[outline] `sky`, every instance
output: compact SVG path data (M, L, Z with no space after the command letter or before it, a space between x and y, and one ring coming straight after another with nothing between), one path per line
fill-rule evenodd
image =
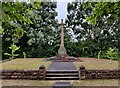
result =
M65 19L67 18L67 4L68 2L72 2L74 0L57 0L57 7L56 11L58 12L58 17L57 15L56 20L57 18L60 24L61 20L62 18L65 23ZM70 31L72 35L73 34L72 40L75 41L76 41L75 37L72 30Z
M57 7L56 11L58 12L58 16L55 18L58 19L59 22L62 18L63 19L65 20L67 17L67 3L73 1L71 0L57 0Z

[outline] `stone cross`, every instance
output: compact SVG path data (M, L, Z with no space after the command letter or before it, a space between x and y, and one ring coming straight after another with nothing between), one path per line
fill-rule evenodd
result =
M63 23L63 19L61 19L61 24L60 22L61 28L61 43L60 47L58 51L58 55L61 57L62 56L66 56L67 55L66 50L64 46L64 25L66 24Z
M61 19L61 24L60 22L61 28L61 46L64 46L64 27L65 23L63 23L63 19Z

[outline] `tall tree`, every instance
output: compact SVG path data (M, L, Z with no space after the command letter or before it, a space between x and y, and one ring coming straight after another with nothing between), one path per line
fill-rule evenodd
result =
M30 24L32 24L32 22L29 17L28 14L29 11L32 10L32 9L27 6L27 3L13 2L4 2L0 3L2 4L2 11L1 9L2 13L1 11L2 15L2 18L0 19L2 23L2 33L3 37L2 41L3 45L2 51L3 49L3 58L7 58L8 57L4 57L4 53L7 52L9 52L8 48L11 44L12 43L18 43L18 40L22 37L25 32L24 27L23 29L23 25ZM41 4L39 2L33 7L36 8Z
M106 40L110 41L107 43L109 46L110 47L114 47L112 48L116 47L120 52L120 48L119 45L120 47L119 41L120 43L120 2L100 2L96 4L95 7L90 15L91 16L89 16L86 18L88 22L89 22L95 25L100 26L101 29L105 29L102 31L106 34L107 38Z
M99 3L95 3L81 2L71 2L73 3L69 3L68 6L67 11L68 9L68 14L67 19L68 27L72 29L74 34L75 35L78 42L79 48L79 53L82 53L81 55L79 54L79 55L96 57L100 50L103 55L104 59L106 57L105 55L107 51L108 48L109 50L109 47L117 47L118 49L118 45L119 37L118 38L119 32L118 27L119 25L118 23L119 21L117 17L116 23L110 24L106 23L106 20L104 20L108 17L106 17L103 19L96 19L97 21L95 25L87 21L91 18L87 18L90 16L90 17L92 16L92 19L95 19L95 16L94 10L97 8L97 10L95 11L98 13L100 13L102 11L104 11L103 9L98 10L99 7L96 7ZM104 10L106 10L110 8L108 7L103 7L107 9ZM117 29L115 26L117 23ZM101 11L100 12L98 12L97 11ZM98 14L96 15L101 15L99 14ZM112 12L111 14L113 15ZM92 15L93 14L94 14L94 16ZM101 6L100 8L102 8ZM116 29L118 30L115 30Z
M92 46L90 45L92 41L93 37L94 39L93 32L94 32L93 25L89 24L91 23L86 22L86 16L90 15L90 12L91 14L93 7L94 9L94 3L86 3L78 2L80 3L76 2L71 2L73 3L68 3L67 10L68 11L67 20L66 22L68 23L68 28L72 29L72 30L74 34L72 34L76 37L75 38L77 41L76 45L79 45L79 50L77 50L77 53L83 53L85 54L77 54L81 56L82 55L89 55L83 52L85 51L83 50L87 50L87 51L89 50L87 49L91 47L91 51L93 49ZM89 46L85 44L87 44L88 42ZM91 53L90 51L89 53Z
M27 35L30 39L28 41L29 47L30 45L30 51L32 52L28 52L28 55L30 55L30 57L40 57L49 56L52 54L49 54L53 52L54 55L56 53L52 51L55 51L53 50L49 49L53 47L50 46L53 46L57 31L58 31L57 26L57 20L55 20L56 15L57 17L57 12L55 11L56 7L56 2L41 2L41 4L39 8L37 9L32 10L29 14L31 15L31 19L33 23L34 24L29 25L26 30L27 30Z

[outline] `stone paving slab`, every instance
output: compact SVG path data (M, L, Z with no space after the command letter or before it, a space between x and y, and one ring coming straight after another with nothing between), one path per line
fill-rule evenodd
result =
M52 87L53 88L72 88L72 86L70 82L55 82Z
M51 70L61 71L62 70L77 70L73 62L52 62L49 67L48 70L48 71Z

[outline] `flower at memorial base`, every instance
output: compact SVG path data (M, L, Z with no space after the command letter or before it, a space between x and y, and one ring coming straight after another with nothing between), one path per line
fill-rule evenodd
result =
M75 58L76 61L82 60L79 58Z
M64 56L65 59L68 57Z
M68 60L67 59L63 59L62 62L67 62Z

